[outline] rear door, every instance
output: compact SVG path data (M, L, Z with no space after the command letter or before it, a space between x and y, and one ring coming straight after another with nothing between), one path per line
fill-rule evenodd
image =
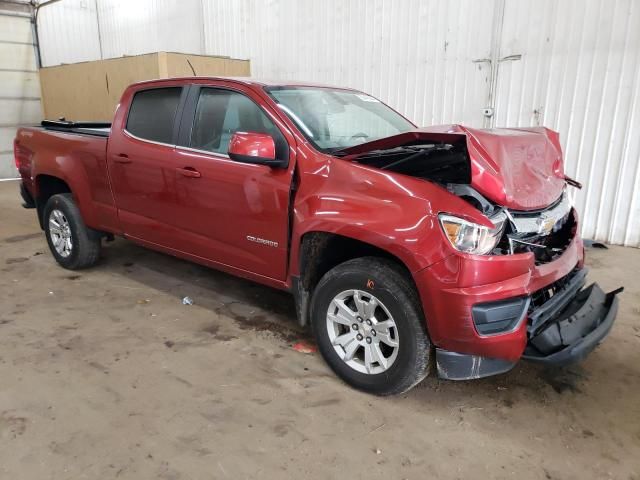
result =
M162 87L141 89L133 93L133 97L129 102L130 106L122 125L114 126L109 142L108 161L111 183L120 221L126 235L161 245L166 246L174 243L175 236L170 227L170 217L179 214L176 199L176 174L173 164L177 135L178 115L186 98L187 88L180 85L163 84Z

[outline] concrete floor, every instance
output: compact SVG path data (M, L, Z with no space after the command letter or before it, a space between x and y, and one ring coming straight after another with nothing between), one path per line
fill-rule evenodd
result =
M318 354L302 354L290 346L305 335L295 328L292 300L288 295L141 248L122 240L109 244L99 266L83 272L69 272L54 264L33 212L19 207L17 182L0 183L0 379L0 479L56 479L361 478L376 479L471 478L566 479L598 478L639 479L640 469L640 286L635 277L640 271L640 249L589 250L590 277L608 290L625 284L620 314L609 339L582 364L563 371L548 371L523 363L504 376L459 384L429 378L407 395L381 399L351 390L332 375ZM194 306L181 305L185 294L194 298Z

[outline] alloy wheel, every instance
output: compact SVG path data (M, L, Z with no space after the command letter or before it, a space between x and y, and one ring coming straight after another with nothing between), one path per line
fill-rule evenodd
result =
M359 290L347 290L336 295L329 305L326 322L327 330L331 343L337 354L348 366L361 373L374 375L382 373L389 369L397 358L399 347L398 329L392 315L382 302L370 293Z
M70 225L64 213L57 209L53 209L49 217L49 234L54 247L56 251L60 256L65 258L69 256L73 249L73 240Z

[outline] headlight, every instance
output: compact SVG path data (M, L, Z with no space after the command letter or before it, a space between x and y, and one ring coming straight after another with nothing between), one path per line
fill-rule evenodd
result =
M500 240L506 223L507 217L505 213L501 211L489 219L493 223L495 227L491 229L484 226L467 221L461 218L445 214L440 214L439 218L443 231L453 247L460 251L473 254L483 255L491 252Z

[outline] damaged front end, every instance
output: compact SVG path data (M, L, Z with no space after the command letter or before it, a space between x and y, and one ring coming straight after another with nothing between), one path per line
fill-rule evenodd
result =
M431 275L429 288L445 294L449 306L441 308L424 307L434 317L438 317L437 325L431 324L432 331L450 350L436 341L436 360L440 377L455 380L478 378L505 372L512 368L523 348L522 359L552 365L564 365L580 361L600 343L611 329L618 309L617 295L622 289L605 294L596 283L585 287L586 269L582 268L577 214L566 191L567 185L579 187L577 183L565 177L557 134L546 129L471 130L460 126L445 126L426 131L410 132L334 152L337 156L380 169L424 179L438 185L475 207L489 221L482 225L471 221L459 212L440 210L438 216L442 232L454 249L461 253L458 265ZM504 266L512 255L516 264L523 261L522 254L529 254L531 264L521 286L514 287L507 272L503 283L497 273L491 272L492 283L476 285L470 279L483 278L483 272L494 267L480 258L498 256ZM502 341L509 342L517 353L501 356L493 347ZM469 272L468 282L458 284L460 271ZM557 260L557 271L549 265ZM549 278L550 285L543 283L542 278ZM451 337L457 327L459 337Z
M472 223L452 212L441 212L439 216L441 227L455 249L465 253L484 255L503 255L532 252L537 265L549 263L563 253L577 232L577 219L566 190L567 180L563 173L560 151L555 133L545 129L473 130L455 125L444 127L404 133L333 152L336 156L382 170L420 178L439 185L470 204L486 216L495 228Z

